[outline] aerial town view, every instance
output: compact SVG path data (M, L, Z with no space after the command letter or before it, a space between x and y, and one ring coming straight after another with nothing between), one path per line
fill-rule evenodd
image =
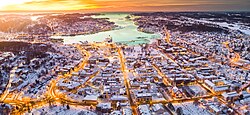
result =
M0 0L0 115L250 115L250 0L163 0L159 1L150 0L43 0Z

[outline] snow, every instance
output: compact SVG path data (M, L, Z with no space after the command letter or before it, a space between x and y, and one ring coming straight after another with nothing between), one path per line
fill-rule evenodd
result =
M38 115L42 114L51 115L78 115L78 113L80 113L88 115L97 115L97 114L88 110L90 108L86 106L87 107L79 106L70 106L70 107L69 111L66 106L67 105L63 106L60 104L58 104L54 105L51 109L48 104L44 106L36 109L31 110L31 111L29 114L28 112L23 115Z
M236 30L241 31L241 32L246 34L249 35L250 35L250 29L249 28L247 29L243 29L241 28L245 26L238 24L229 24L225 22L215 22L204 20L195 20L197 21L205 23L209 23L218 25L222 27L226 27L232 30ZM193 20L192 18L191 20Z
M111 98L111 100L128 100L128 98L124 96L118 95L113 95Z
M183 113L186 115L211 115L208 111L203 108L199 107L200 106L195 106L192 102L189 102L185 103L175 103L173 104L177 110L178 107L181 107L183 109Z
M85 96L83 100L90 100L97 101L99 95L86 95L86 98Z
M138 108L141 115L150 115L151 114L150 110L149 105L139 105Z
M198 85L192 85L194 86L189 86L190 90L191 88L193 92L194 90L195 94L200 94L198 93L204 92L205 94L206 90L205 90L201 87Z

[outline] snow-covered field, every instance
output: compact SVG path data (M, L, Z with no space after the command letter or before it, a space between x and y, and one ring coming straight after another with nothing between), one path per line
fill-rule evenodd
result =
M231 24L224 22L214 22L206 20L194 20L197 21L205 23L209 23L221 26L222 27L226 27L232 30L236 30L241 31L241 32L246 34L249 35L250 35L250 28L241 24Z
M181 107L183 111L184 115L211 115L211 113L209 113L206 109L199 107L201 106L195 106L192 102L189 102L185 103L175 103L173 104L176 110L178 107Z
M65 106L58 104L57 104L50 108L48 104L42 107L31 110L30 114L29 112L28 112L23 115L79 115L77 114L86 115L97 115L96 113L89 111L89 109L90 107L74 106L70 106L70 110L69 108L68 110L66 104Z

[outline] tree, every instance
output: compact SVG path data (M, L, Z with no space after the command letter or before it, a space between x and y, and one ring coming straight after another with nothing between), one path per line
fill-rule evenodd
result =
M39 82L39 80L35 80L36 84L40 83Z
M176 110L177 115L183 115L183 111L181 107L178 107Z
M197 99L195 99L193 103L196 107L199 103L199 100Z
M171 110L174 111L175 111L175 107L171 104L173 103L168 103L167 107Z
M30 102L32 109L35 104L35 102L33 101Z
M68 111L70 108L70 106L68 104L67 107Z
M30 107L28 104L28 112L30 113L31 112Z
M19 110L19 108L20 107L16 106L16 110Z
M62 99L61 103L63 106L64 108L65 104L65 103Z
M49 108L52 109L52 101L51 100L47 100L49 101Z
M239 97L241 99L243 99L244 98L242 93Z

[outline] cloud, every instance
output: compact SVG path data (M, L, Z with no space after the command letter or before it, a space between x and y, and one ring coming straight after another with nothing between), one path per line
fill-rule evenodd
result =
M165 10L169 11L174 10L225 10L250 10L250 5L249 0L194 0L157 0L159 1L153 0L18 0L24 2L20 2L17 4L13 3L5 5L4 7L0 8L0 10L87 10L102 11L100 10L109 11L115 10L118 11L124 11L129 10L134 11L138 10L143 11L156 11L161 10L165 11ZM3 1L6 3L7 0L1 0L0 3Z

